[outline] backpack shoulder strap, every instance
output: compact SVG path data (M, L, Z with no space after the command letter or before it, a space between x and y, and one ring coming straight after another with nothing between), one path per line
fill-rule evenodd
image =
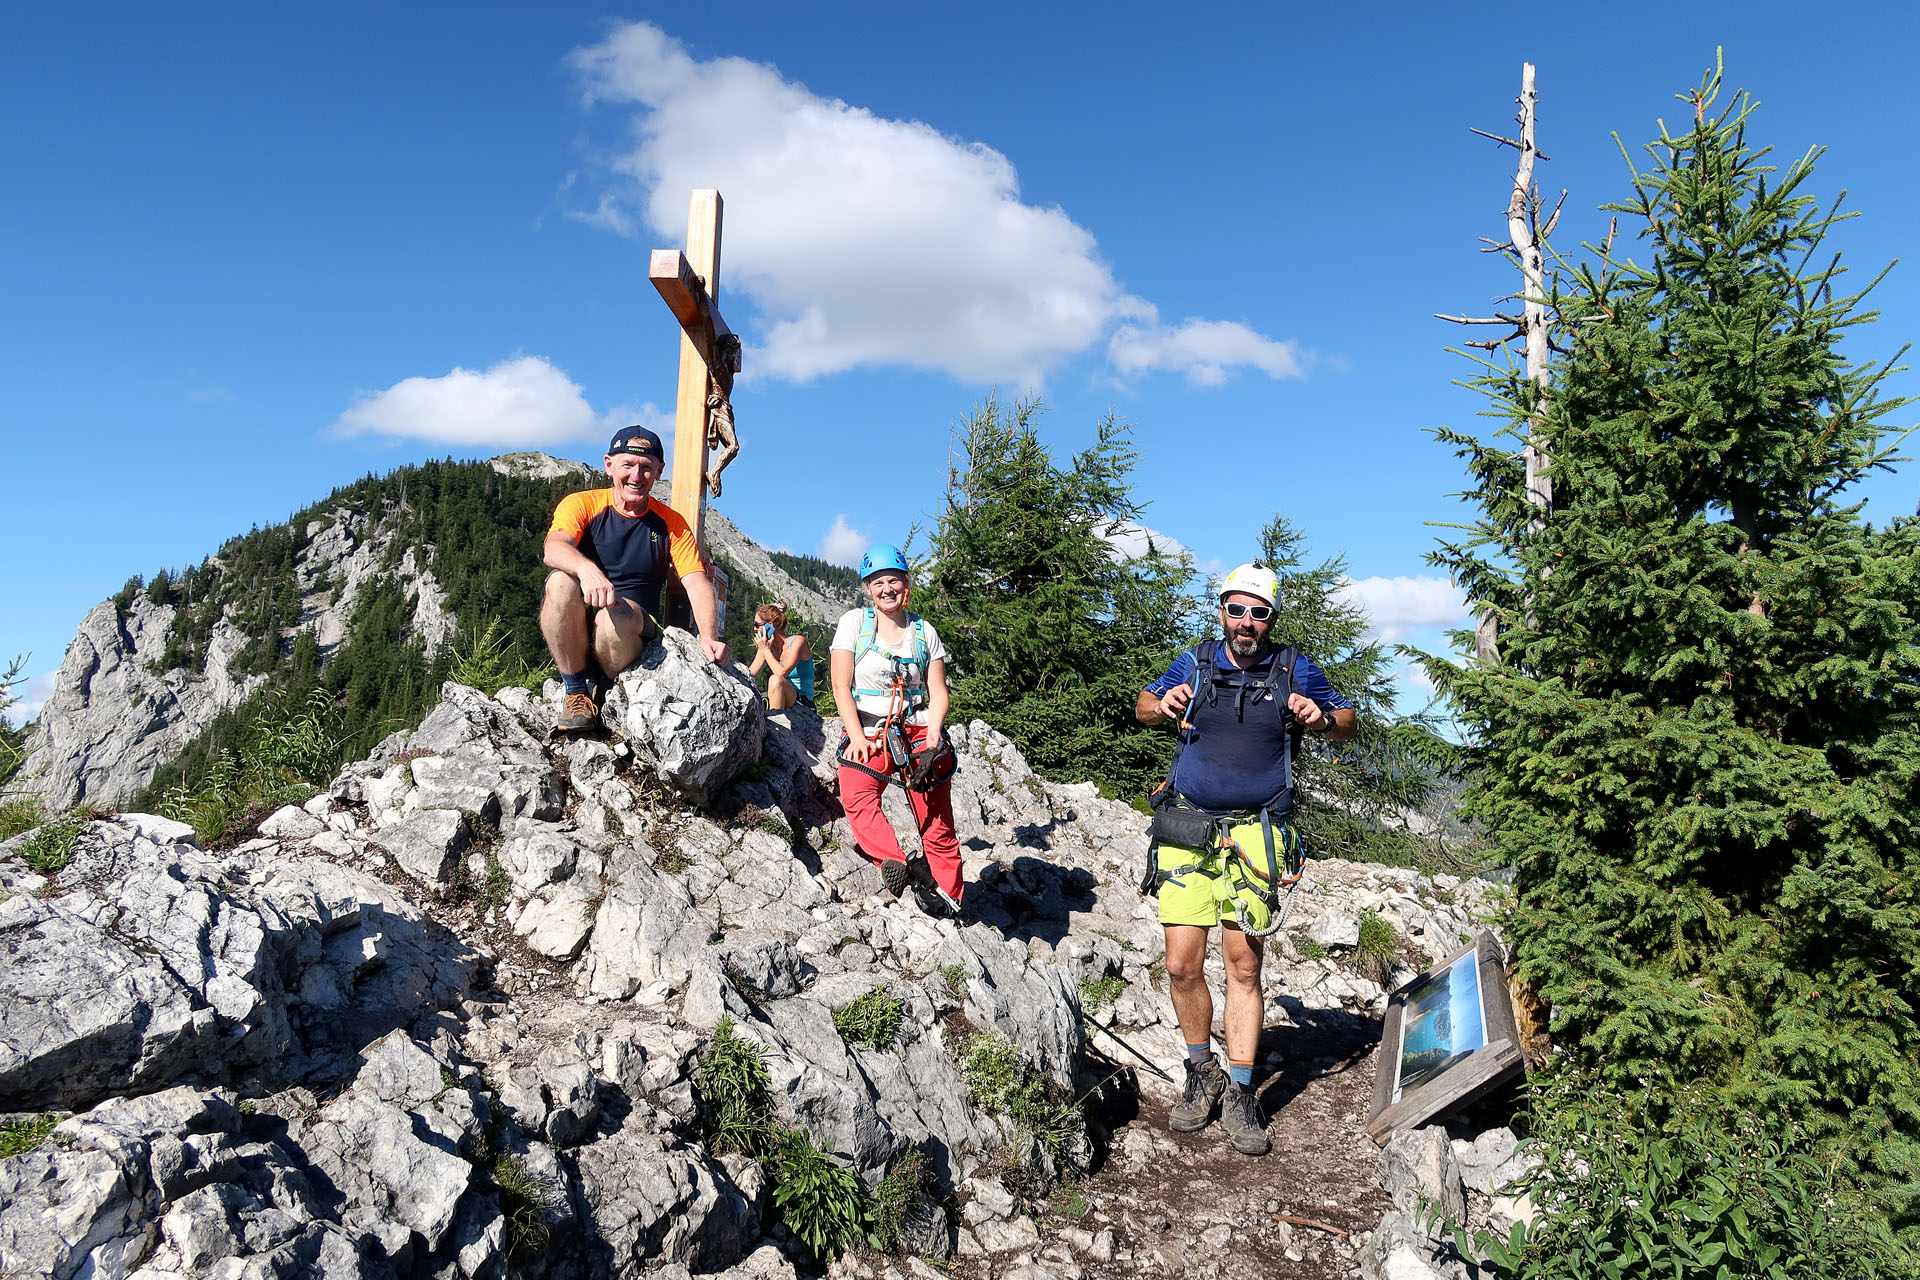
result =
M915 660L920 667L923 681L929 679L928 671L930 666L930 650L926 639L923 619L918 614L909 614L912 619L915 642Z
M854 659L856 663L868 651L877 646L877 619L876 610L872 607L867 607L863 613L862 627L854 647Z

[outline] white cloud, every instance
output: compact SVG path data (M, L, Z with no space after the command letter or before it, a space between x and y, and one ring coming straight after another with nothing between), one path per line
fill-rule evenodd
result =
M1250 366L1277 376L1300 376L1298 351L1234 323L1191 321L1163 330L1154 307L1120 287L1091 234L1061 210L1023 203L1017 174L1008 157L981 143L961 141L921 122L886 119L783 78L775 67L738 58L695 59L658 27L636 21L571 56L587 102L637 105L633 144L611 164L632 186L601 194L593 207L569 216L628 235L640 224L666 244L681 241L689 189L718 186L726 200L721 299L736 290L750 299L767 326L746 370L798 382L869 365L937 370L969 383L1008 381L1032 387L1061 362L1129 332L1116 351L1136 373L1174 369L1206 384L1221 381L1231 367Z
M1133 522L1124 522L1109 529L1106 538L1117 562L1143 558L1149 553L1149 544L1162 554L1176 559L1192 555L1189 549L1173 538L1150 528Z
M1462 592L1445 578L1398 576L1347 580L1342 595L1364 608L1370 619L1373 635L1384 642L1400 641L1419 630L1456 626L1467 618L1468 613Z
M1117 329L1108 343L1109 361L1122 378L1160 370L1184 372L1190 383L1212 387L1224 383L1235 366L1250 366L1276 379L1306 377L1307 357L1293 340L1275 341L1238 322L1189 319L1174 327L1155 323L1144 326L1126 324Z
M31 677L19 689L20 700L6 709L5 717L17 727L36 718L53 689L57 673L57 668Z
M849 567L857 565L871 541L871 532L853 529L843 513L835 516L833 523L821 540L819 552L820 557L834 564Z
M857 530L848 524L846 514L837 514L833 519L833 525L820 540L820 558L831 564L844 564L849 568L858 563L872 543L873 530Z
M333 426L342 435L374 434L422 439L446 444L522 448L558 445L610 435L617 428L640 420L663 434L671 433L671 416L649 403L639 407L621 406L596 414L579 386L543 357L521 356L501 361L483 372L459 367L440 377L410 377L380 392L360 392Z

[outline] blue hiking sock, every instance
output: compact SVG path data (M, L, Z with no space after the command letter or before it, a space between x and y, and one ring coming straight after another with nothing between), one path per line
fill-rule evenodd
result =
M1213 1060L1209 1041L1196 1044L1190 1043L1186 1045L1191 1065L1197 1068L1203 1067Z
M560 677L564 687L565 694L569 696L576 694L586 694L590 692L590 686L587 674L583 671L575 674L561 673Z
M1253 1063L1243 1063L1229 1061L1229 1076L1232 1084L1243 1087L1250 1087L1251 1083Z

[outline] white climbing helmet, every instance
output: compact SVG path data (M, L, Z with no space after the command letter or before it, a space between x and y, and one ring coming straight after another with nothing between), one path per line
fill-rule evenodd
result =
M1221 583L1217 598L1224 599L1229 593L1240 593L1254 596L1277 609L1281 600L1277 578L1273 571L1256 561L1235 567Z

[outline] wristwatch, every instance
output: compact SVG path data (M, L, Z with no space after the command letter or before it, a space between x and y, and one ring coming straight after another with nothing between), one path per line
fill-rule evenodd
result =
M1335 727L1334 708L1319 707L1324 718L1321 724L1317 727L1316 731L1324 733Z

